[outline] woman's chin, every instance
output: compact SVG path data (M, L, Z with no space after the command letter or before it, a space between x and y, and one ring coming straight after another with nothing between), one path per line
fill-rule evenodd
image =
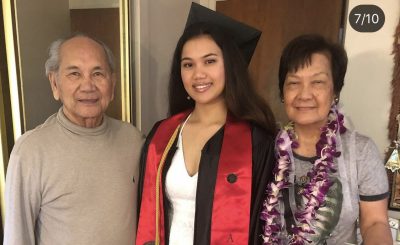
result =
M303 118L305 119L301 119L293 120L294 124L298 126L305 127L313 127L320 128L326 124L327 118L322 120L311 119L309 118Z

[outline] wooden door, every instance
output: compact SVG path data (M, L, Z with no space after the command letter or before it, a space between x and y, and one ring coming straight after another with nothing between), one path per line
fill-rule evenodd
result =
M120 76L120 49L119 8L98 8L94 9L70 9L71 25L71 33L82 32L97 38L106 44L114 54L115 58L117 81L114 93L114 99L109 106L106 114L117 119L122 119L122 111L121 100L122 100Z
M287 119L284 109L279 96L278 77L279 61L282 50L289 41L300 34L313 33L321 34L330 40L338 42L341 38L340 35L343 25L343 15L346 5L346 0L237 0L229 0L225 1L218 1L216 5L216 10L224 14L256 28L262 31L262 34L249 68L254 84L255 88L260 95L269 102L278 122L286 123Z

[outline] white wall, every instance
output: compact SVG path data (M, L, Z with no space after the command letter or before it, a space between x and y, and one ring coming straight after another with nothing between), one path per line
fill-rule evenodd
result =
M141 129L143 133L147 134L156 121L163 119L167 116L168 104L168 82L170 65L175 47L178 40L183 31L191 2L186 0L140 0L140 34L141 90Z
M31 129L44 122L47 117L57 111L60 106L53 98L49 82L45 75L44 63L47 58L48 48L51 42L61 37L68 35L70 31L70 22L68 0L34 0L17 0L16 5L18 24L19 49L21 58L20 68L22 73L23 101L26 118L26 128Z
M400 17L400 0L349 0L348 14L354 6L362 4L373 4L378 6L385 12L385 24L379 31L372 33L361 33L354 31L348 22L345 34L345 47L347 51L349 59L348 71L345 81L345 86L342 91L341 99L346 115L349 115L355 127L358 131L371 137L377 144L383 156L383 154L389 144L387 128L391 101L391 89L390 85L392 77L393 61L392 51L395 29ZM389 211L389 217L400 218L400 212Z
M72 9L82 9L101 8L118 8L119 6L119 0L69 0L69 8Z
M395 31L400 15L400 0L349 0L348 12L347 16L354 7L361 4L373 4L379 6L383 11L385 15L385 22L383 27L379 31L371 33L363 33L353 30L348 22L345 32L345 47L347 51L349 60L348 69L343 90L341 94L341 100L346 115L350 116L356 130L371 137L376 143L383 154L387 146L389 145L387 128L391 101L391 90L390 85L392 77L393 57L391 54Z

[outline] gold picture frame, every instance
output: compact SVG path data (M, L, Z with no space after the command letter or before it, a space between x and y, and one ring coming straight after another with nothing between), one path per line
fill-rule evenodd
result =
M391 184L390 192L389 209L396 210L400 210L400 173L397 171L393 172L395 173L390 173L391 177L388 178L392 179L389 181Z
M393 51L392 50L394 64L391 84L392 90L391 107L388 126L388 138L392 144L390 149L397 148L397 144L394 142L400 140L399 125L398 116L400 113L400 99L399 95L400 91L400 18L394 34ZM399 170L394 172L388 171L388 175L390 186L391 186L390 191L389 209L400 210L400 175ZM390 155L392 152L391 149L385 159L389 159Z

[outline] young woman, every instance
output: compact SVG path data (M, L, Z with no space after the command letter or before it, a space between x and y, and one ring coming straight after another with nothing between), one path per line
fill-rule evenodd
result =
M170 100L169 104L171 117L156 124L147 138L142 159L140 204L137 245L154 244L261 244L261 222L259 218L266 184L271 180L274 161L274 143L275 125L274 118L268 106L251 89L246 65L236 44L224 28L211 23L194 23L186 28L177 45L173 59L170 80Z

